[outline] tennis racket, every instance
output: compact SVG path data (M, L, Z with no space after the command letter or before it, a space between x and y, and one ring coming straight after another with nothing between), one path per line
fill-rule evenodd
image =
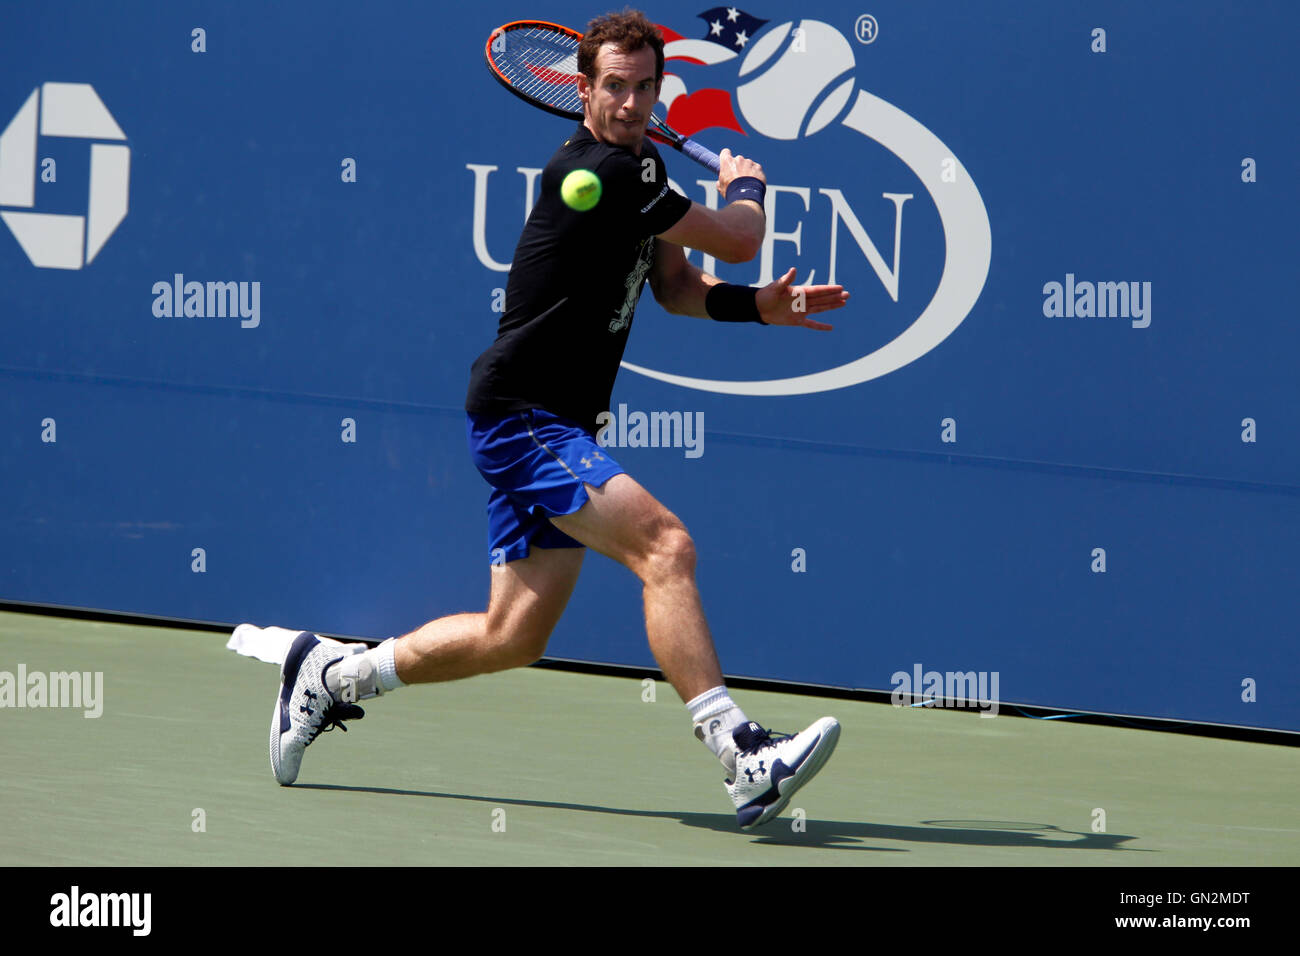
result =
M581 121L584 117L583 105L577 90L577 52L583 33L546 21L524 20L508 23L492 31L485 46L486 62L494 77L511 92L531 104L556 115ZM671 129L657 115L651 114L648 130L658 138L715 172L719 172L720 160L716 153Z

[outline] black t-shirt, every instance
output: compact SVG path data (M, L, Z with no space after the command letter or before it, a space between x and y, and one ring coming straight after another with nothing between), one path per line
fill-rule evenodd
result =
M645 138L639 156L624 147L601 143L581 124L552 158L542 173L540 195L517 244L506 288L505 308L494 343L473 363L465 410L475 414L501 414L541 407L595 432L597 415L609 409L613 385L628 338L633 312L653 262L655 236L673 226L690 209L691 201L669 187L666 168L653 143ZM602 193L596 207L582 213L565 205L559 192L565 176L574 169L590 169L601 179Z

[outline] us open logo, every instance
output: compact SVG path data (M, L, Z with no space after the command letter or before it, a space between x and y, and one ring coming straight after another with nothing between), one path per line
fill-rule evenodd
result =
M690 92L681 78L671 74L674 62L712 67L740 59L734 103L750 130L770 139L789 141L811 138L838 123L883 147L906 165L936 206L945 249L938 286L919 314L895 338L851 362L808 374L778 379L731 381L680 375L623 362L623 367L651 378L694 389L734 395L787 396L840 389L879 378L912 363L940 345L970 314L985 284L991 260L991 229L986 208L974 181L952 151L929 129L894 105L856 86L854 45L835 26L816 20L787 21L774 26L733 6L700 14L710 27L704 40L689 39L665 30L665 79L660 101L668 106L668 124L685 135L712 125L744 132L731 109L729 91L713 88ZM830 276L819 281L835 282L838 231L841 220L891 299L898 303L905 203L911 199L915 180L876 193L894 206L895 235L882 254L838 189L818 189L831 205ZM775 221L773 204L776 192L769 183L769 231ZM780 238L798 240L799 229ZM815 280L806 275L795 281L811 284Z
M90 84L48 82L34 90L0 136L0 217L35 267L78 270L92 261L128 213L130 147L113 143L91 142L88 208L84 216L30 211L36 204L38 128L40 136L123 141L127 138Z

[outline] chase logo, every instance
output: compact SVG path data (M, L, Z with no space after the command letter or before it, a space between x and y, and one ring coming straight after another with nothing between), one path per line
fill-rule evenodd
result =
M89 196L85 216L32 211L36 204L37 154L38 135L82 139L124 141L126 137L91 85L47 82L33 91L0 136L0 216L34 266L78 270L92 261L128 213L130 147L115 143L91 142Z
M980 192L959 159L935 134L902 110L858 86L855 44L833 25L812 19L774 24L734 7L718 7L699 14L707 25L703 39L689 39L661 25L665 40L665 75L661 96L668 124L686 136L713 127L791 144L798 159L778 163L767 157L778 152L770 142L749 144L736 135L725 142L736 152L756 154L769 169L806 169L827 184L813 186L773 184L769 173L767 240L760 256L759 285L772 281L774 271L775 243L803 259L797 283L843 283L856 299L832 318L839 341L822 352L822 367L796 375L735 381L673 372L623 362L623 366L648 377L694 389L740 395L794 395L840 389L884 376L915 361L941 344L969 315L984 287L991 259L991 228ZM746 356L745 361L776 367L802 355L803 346L783 339L779 356ZM878 281L879 307L863 306L863 286ZM839 362L848 337L854 337L858 358ZM876 243L869 230L892 224L893 234ZM888 329L885 341L872 341L862 328ZM723 360L716 350L703 350L712 364ZM803 214L793 229L789 206ZM875 213L858 213L870 203L882 204ZM815 146L802 142L816 135L827 142ZM853 242L862 256L848 261ZM904 291L904 260L911 289ZM914 242L903 241L905 222ZM695 354L678 347L677 356Z

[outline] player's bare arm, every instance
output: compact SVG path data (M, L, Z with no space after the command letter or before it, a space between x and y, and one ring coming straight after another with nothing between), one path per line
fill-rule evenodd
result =
M659 237L677 245L696 249L729 263L739 263L751 260L760 250L766 228L765 213L761 204L755 200L743 199L729 203L719 210L713 210L694 202L686 215ZM726 197L728 188L734 180L744 177L756 179L765 184L765 177L761 165L751 159L731 154L728 148L721 151L718 184L718 195Z
M656 242L654 265L648 278L655 298L664 309L672 313L704 318L710 318L706 305L708 291L723 281L694 266L687 260L682 247L659 238ZM819 330L831 330L833 326L808 318L809 314L825 312L842 307L851 295L840 285L795 286L796 269L792 267L784 275L756 292L756 303L762 323L772 325L799 326Z

